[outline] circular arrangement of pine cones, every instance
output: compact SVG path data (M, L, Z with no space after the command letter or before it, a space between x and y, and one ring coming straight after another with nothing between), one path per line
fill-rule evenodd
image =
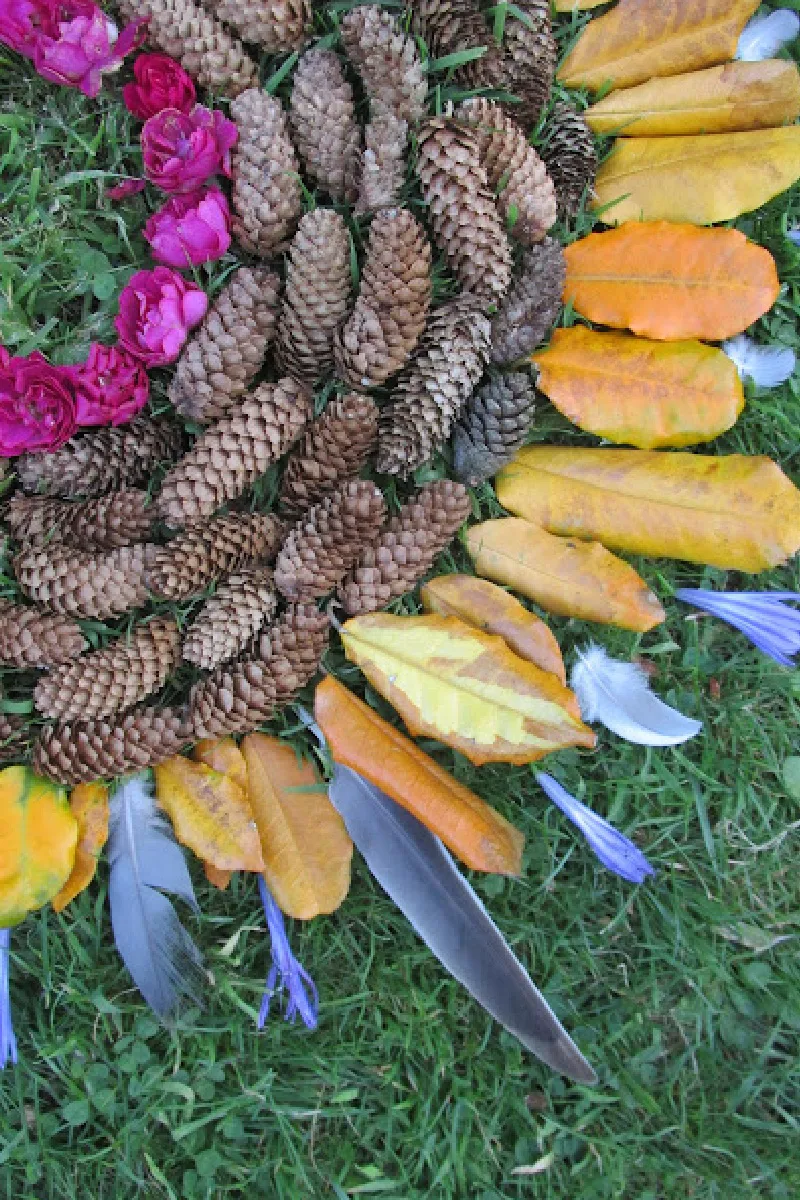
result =
M558 218L572 216L591 189L596 161L592 138L579 113L561 102L548 114L556 56L548 0L509 5L500 45L478 0L416 2L408 16L372 4L316 19L332 36L314 46L310 0L199 3L195 0L122 0L125 18L149 13L148 44L177 58L200 84L227 98L239 131L231 184L232 222L241 257L176 366L167 393L173 412L79 435L56 453L24 456L16 462L16 485L2 512L20 602L0 599L0 659L42 720L31 755L37 772L66 784L124 774L165 760L195 738L246 732L265 723L315 677L329 643L331 600L348 616L376 611L407 594L432 567L472 510L468 489L493 475L528 438L535 396L526 356L545 339L560 310L565 267L559 243L546 235ZM449 73L463 98L454 108L429 91L429 60L486 47ZM270 54L300 53L278 97L261 90L251 46ZM0 715L0 762L28 751L23 719ZM543 116L539 153L528 140ZM430 481L416 487L408 480L421 467Z

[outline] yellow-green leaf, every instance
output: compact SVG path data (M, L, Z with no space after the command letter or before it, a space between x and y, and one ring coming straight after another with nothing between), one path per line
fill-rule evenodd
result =
M28 767L12 766L0 772L0 929L16 925L30 912L48 903L63 887L73 868L79 826L69 807L65 789L35 775Z
M73 867L69 877L63 887L53 899L52 906L56 912L60 912L89 885L95 876L100 854L108 839L109 811L108 789L99 782L78 784L70 793L69 807L78 824L78 837Z
M259 838L248 799L240 785L230 776L181 756L175 756L154 768L157 803L170 815L177 839L204 861L221 870L263 871L263 863Z

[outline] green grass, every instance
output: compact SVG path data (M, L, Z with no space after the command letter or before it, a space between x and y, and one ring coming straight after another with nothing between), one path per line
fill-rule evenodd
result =
M659 871L656 879L638 890L605 872L535 786L530 767L471 768L463 758L437 746L436 757L525 831L527 846L522 880L474 879L492 913L601 1077L596 1090L577 1088L533 1061L444 973L357 860L351 893L339 913L290 930L294 948L320 984L321 1026L314 1034L274 1018L260 1035L254 1024L270 954L253 879L238 876L224 894L195 877L204 919L191 924L213 976L205 1008L168 1033L149 1014L114 951L106 905L106 874L60 917L45 909L13 932L12 993L21 1063L0 1078L0 1193L12 1200L103 1200L123 1194L184 1200L373 1196L466 1200L747 1198L792 1199L799 1194L800 904L797 868L800 792L785 764L797 752L800 676L772 664L719 622L695 618L669 597L679 585L741 586L747 577L660 561L635 562L667 605L668 622L644 637L561 619L552 622L567 655L591 635L620 657L640 653L655 663L658 694L705 723L703 735L674 751L638 749L601 732L596 754L562 753L547 768L640 842ZM95 103L38 81L0 50L0 145L3 180L0 322L4 343L23 354L37 347L61 362L82 357L92 337L110 339L118 290L146 255L138 231L148 207L142 196L115 208L100 199L116 174L138 173L135 132L113 91ZM752 395L741 421L714 449L769 454L798 478L799 414L797 380L779 391ZM800 256L782 237L783 221L800 215L800 190L737 224L775 253L785 287L758 332L799 348ZM590 444L542 401L533 438ZM798 588L796 566L759 577L758 587ZM9 673L3 681L13 702L29 693L30 679ZM476 494L476 516L499 511L487 485ZM328 665L358 687L358 673L332 651ZM457 547L440 569L466 565ZM229 259L211 272L216 285L233 264Z

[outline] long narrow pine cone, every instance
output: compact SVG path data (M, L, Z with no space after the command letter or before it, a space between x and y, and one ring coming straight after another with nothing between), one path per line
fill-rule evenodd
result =
M490 322L473 296L465 293L433 312L416 355L394 388L392 403L382 412L379 424L379 450L377 467L380 472L394 475L407 476L430 459L449 437L453 426L469 396L481 377L489 352Z
M216 592L205 604L186 635L182 653L183 658L201 668L209 670L238 656L245 648L253 637L274 615L277 605L277 598L270 571L264 568L249 568L232 573L221 583Z
M257 655L269 669L275 685L275 702L277 707L290 703L318 671L322 657L329 644L330 621L326 613L321 611L313 604L294 604L288 606L278 621L262 633L257 641Z
M365 147L361 160L361 172L356 209L358 215L369 214L397 205L405 178L405 161L408 136L408 123L387 110L381 112L379 105L373 104L376 111L365 128Z
M177 666L180 658L180 634L175 619L166 617L138 624L128 636L124 635L111 646L83 656L75 662L56 668L40 679L34 691L34 701L37 708L45 717L61 720L91 720L108 717L131 708L162 687Z
M275 568L275 583L281 593L291 601L305 603L327 594L339 584L365 547L376 540L386 517L386 509L381 491L371 481L355 480L343 485L309 510L291 530L277 558Z
M459 83L472 88L483 87L499 87L502 82L502 64L500 52L494 43L492 32L487 25L477 0L422 0L412 5L412 29L425 41L431 58L440 58L465 51L485 48L482 56L456 68L455 77Z
M13 714L0 713L0 763L6 763L22 761L28 757L27 751L28 739L26 732L26 723L23 717Z
M367 94L372 102L378 101L398 118L413 124L420 120L424 113L427 95L427 82L422 63L414 39L403 31L396 17L377 5L367 5L352 9L341 20L341 37L347 54L361 76Z
M302 441L290 455L282 478L279 502L282 513L296 518L342 484L356 477L377 446L378 422L378 407L369 396L351 393L330 402L322 414L309 428Z
M147 507L147 492L128 488L100 498L83 501L66 501L45 497L12 496L3 510L2 517L16 540L28 546L64 542L74 546L96 549L112 549L144 540L150 531L153 521L153 509Z
M151 706L137 709L111 720L82 721L59 723L43 730L34 748L33 767L36 774L69 786L102 778L113 779L151 767L177 754L192 737L184 710Z
M459 483L444 478L428 484L414 494L392 519L375 545L367 548L339 591L346 612L351 615L360 615L376 611L412 589L431 568L436 558L447 546L470 513L471 507L468 491Z
M361 136L355 117L355 107L351 85L345 79L339 57L331 50L311 49L301 57L294 74L290 105L290 121L292 137L309 176L336 201L352 201L356 198Z
M84 551L59 543L46 547L34 547L18 554L13 563L18 585L23 593L42 607L56 613L99 620L106 620L143 605L147 602L146 569L155 549L147 543L128 546L104 553Z
M557 58L557 49L552 29L550 0L515 0L514 6L509 5L504 26L502 64L505 90L514 95L518 102L508 104L508 110L528 135L535 127L551 94Z
M546 163L555 186L560 212L569 217L575 216L585 195L591 196L597 169L597 156L593 136L583 116L565 102L556 102L545 131L545 142L541 149L541 155Z
M218 19L233 28L245 42L256 44L269 53L273 54L298 50L304 45L309 35L312 15L310 0L211 0L209 7L213 9Z
M276 685L269 666L261 660L247 659L220 666L208 677L199 681L192 690L189 702L189 716L194 738L199 739L247 733L265 724L273 716L276 705Z
M240 95L231 106L231 113L240 133L232 154L232 231L244 249L258 256L268 257L280 248L291 235L302 211L302 195L299 178L299 163L288 132L285 114L280 102L258 88L251 88Z
M534 391L529 375L521 373L512 373L492 379L471 397L455 429L453 441L453 456L454 472L457 478L472 487L493 476L510 461L525 442L534 414Z
M491 323L491 361L500 364L513 362L528 354L545 341L561 309L566 275L566 263L562 248L555 239L548 237L527 251L523 258L520 273Z
M529 246L541 241L547 231L556 222L557 208L555 187L542 160L528 141L521 127L496 104L481 98L471 98L460 104L456 116L475 130L482 164L486 169L490 187L498 191L497 203L504 220L509 224L513 215L512 235L523 244Z
M279 318L276 349L276 359L282 371L309 386L332 369L334 332L346 315L351 289L350 240L344 218L331 209L319 208L304 215L290 246L287 265L285 291Z
M201 592L225 576L246 566L264 565L274 559L285 537L286 525L272 514L234 514L212 518L202 524L179 535L166 545L156 550L147 574L148 585L156 596L169 600L183 600Z
M53 666L71 661L79 656L86 647L87 643L80 628L75 621L67 617L43 612L22 606L3 599L0 603L0 664L20 668Z
M235 499L286 452L312 418L313 410L310 394L293 379L286 377L275 384L264 384L238 402L228 413L200 436L190 451L165 476L158 499L158 512L167 524L176 528L197 522L212 514L225 503Z
M365 388L378 386L401 368L413 351L423 331L431 297L430 265L431 250L423 229L408 210L392 209L378 213L372 222L359 295L353 312L336 336L334 349L338 375L351 386Z
M511 250L480 156L478 139L474 131L446 118L436 118L426 123L419 135L417 170L436 241L463 287L486 302L497 302L505 295L511 278Z
M198 332L186 345L178 362L169 390L169 399L181 415L193 421L209 423L221 418L245 391L260 368L276 328L280 282L276 273L264 267L241 267L229 280L208 312Z

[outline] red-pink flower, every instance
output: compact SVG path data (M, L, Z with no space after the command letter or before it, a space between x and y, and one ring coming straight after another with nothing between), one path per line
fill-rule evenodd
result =
M160 266L152 270L145 270L135 273L120 295L119 310L115 323L121 345L148 367L167 365L177 359L184 344L189 330L202 320L209 302L204 291L168 267Z
M194 191L213 175L219 172L230 176L230 151L238 137L237 127L218 110L212 111L198 104L189 115L171 107L149 118L142 129L141 139L145 174L156 186L169 193L185 193Z
M114 202L121 201L144 190L146 186L146 179L127 178L122 180L119 184L105 190L105 197Z
M27 452L53 450L64 444L76 431L77 396L71 369L50 364L37 350L27 357L10 358L5 353L0 360L0 456L10 457Z
M143 228L144 237L151 245L153 256L157 261L181 268L202 264L220 258L230 246L230 213L227 199L218 188L207 188L185 195L173 196L161 209L150 217Z
M72 369L77 391L77 421L80 426L119 425L128 421L146 405L149 394L149 379L143 364L126 350L119 347L93 343L86 361Z
M132 115L144 121L168 108L187 114L193 109L196 99L195 86L190 76L176 60L164 54L141 54L135 60L133 66L135 81L127 84L122 91L124 103Z

